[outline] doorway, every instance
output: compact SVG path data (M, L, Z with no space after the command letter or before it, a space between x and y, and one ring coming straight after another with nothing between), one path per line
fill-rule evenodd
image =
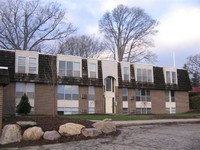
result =
M105 113L107 114L111 114L116 113L116 107L115 92L115 79L113 77L109 76L105 78Z

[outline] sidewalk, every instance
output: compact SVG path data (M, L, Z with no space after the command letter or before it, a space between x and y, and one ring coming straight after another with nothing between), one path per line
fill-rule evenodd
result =
M131 126L146 125L161 124L165 124L180 123L200 123L200 118L196 118L198 119L166 119L150 120L142 120L126 121L113 121L116 125L118 127Z

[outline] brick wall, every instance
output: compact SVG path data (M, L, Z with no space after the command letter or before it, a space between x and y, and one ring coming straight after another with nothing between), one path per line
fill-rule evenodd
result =
M35 114L36 114L53 115L55 113L52 112L55 112L56 115L57 113L57 101L55 96L57 95L56 92L56 87L54 90L53 86L45 84L35 84Z
M129 93L128 100L128 113L131 113L129 114L135 113L136 107L135 93L135 90L133 89L128 89L128 95Z
M4 86L0 85L0 133L1 135L2 123L2 117L3 113L2 115L3 111L3 87Z
M87 113L88 109L88 102L87 97L85 97L83 96L88 94L88 86L79 86L80 99L79 100L79 112L82 113Z
M115 91L116 89L116 94L117 108L117 112L115 113L119 114L122 114L123 113L122 108L123 110L122 105L122 88L116 88Z
M10 83L10 84L4 87L3 92L4 97L3 102L3 115L15 115L15 85L17 84L13 83Z
M164 114L165 112L165 92L161 90L151 90L150 93L151 99L152 109L152 113L155 114Z
M104 92L104 88L102 87L95 87L95 113L105 113L105 103Z
M188 92L177 92L176 90L175 95L176 109L176 113L183 113L189 111L189 99Z

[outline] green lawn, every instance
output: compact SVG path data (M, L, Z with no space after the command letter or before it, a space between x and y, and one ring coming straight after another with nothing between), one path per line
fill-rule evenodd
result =
M85 120L102 120L106 118L112 119L114 121L120 121L137 120L142 120L159 119L174 119L191 118L200 118L200 113L184 113L182 114L176 114L166 115L168 114L160 115L111 115L101 114L103 115L98 114L88 115L90 114L72 115L63 115L59 117L69 118Z

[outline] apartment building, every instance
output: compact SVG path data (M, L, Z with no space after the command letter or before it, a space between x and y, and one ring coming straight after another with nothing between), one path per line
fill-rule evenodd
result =
M191 88L188 74L186 70L172 67L159 67L148 64L144 64L112 61L108 60L100 60L75 56L58 55L54 56L31 51L21 51L17 50L13 51L5 50L0 50L0 66L8 68L10 83L2 88L4 96L3 101L3 114L15 114L15 109L20 100L21 97L25 92L29 98L30 103L32 107L31 113L36 114L81 114L85 113L118 114L154 114L177 113L181 113L189 111L189 99L188 92Z

